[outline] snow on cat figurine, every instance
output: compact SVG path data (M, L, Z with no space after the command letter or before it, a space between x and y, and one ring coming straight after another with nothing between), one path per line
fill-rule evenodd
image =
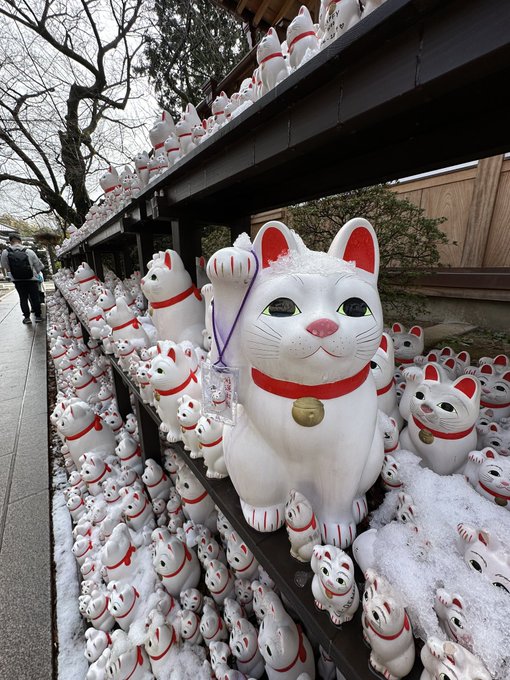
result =
M200 376L198 369L193 367L192 361L181 346L171 342L161 342L157 342L157 353L151 362L149 378L155 394L156 409L162 421L160 427L161 431L167 433L167 441L172 442L178 441L182 438L179 422L177 418L178 400L183 394L187 394L194 398L200 398L201 394Z
M282 52L282 48L277 34L275 28L270 28L260 42L257 48L257 61L259 65L259 75L262 82L262 94L265 94L272 89L288 75L286 62Z
M202 454L196 432L196 428L201 416L201 401L193 399L188 395L184 393L177 401L178 405L177 416L181 430L181 435L185 450L190 451L190 457L194 459L201 457Z
M170 537L168 541L167 537L163 535L156 542L153 563L155 571L160 575L163 585L169 594L177 599L182 591L192 587L196 587L200 579L200 565L196 553L175 537Z
M450 639L466 647L471 648L472 642L472 637L467 628L465 612L466 607L462 596L456 593L450 594L444 589L440 588L436 592L434 604L434 609L438 617L439 622L442 629Z
M415 658L415 646L411 624L405 609L396 598L390 585L372 569L368 569L366 573L366 583L362 601L363 610L362 623L364 636L371 648L370 661L373 668L388 680L398 680L408 675L413 667Z
M415 452L421 457L425 465L441 475L449 475L462 469L467 459L469 451L476 448L477 438L475 427L479 411L480 397L480 384L474 376L466 375L459 378L452 383L443 381L434 363L425 365L423 381L418 385L410 402L410 417L407 426L400 435L401 448Z
M267 612L264 617L261 624L258 637L258 646L265 663L265 669L269 680L296 680L301 673L307 673L311 679L315 680L315 661L310 643L300 628L287 613L278 597L272 592L267 595Z
M395 361L396 365L405 364L412 364L415 356L423 354L424 344L424 337L423 328L419 326L412 326L407 333L401 323L394 323L391 329L390 334L393 341Z
M395 366L393 344L389 335L383 332L380 345L370 363L373 377L376 385L378 401L378 407L382 412L396 420L399 430L402 428L403 420L398 408L395 382L394 377Z
M291 68L295 70L303 63L305 56L309 57L319 51L319 41L316 34L314 25L308 9L305 5L302 5L298 13L291 22L287 29L286 40L288 47L288 59Z
M457 528L459 535L466 544L464 554L464 562L472 569L480 573L494 585L510 594L510 555L507 545L503 543L491 532L485 529L477 529L462 523Z
M468 456L468 460L464 473L470 483L478 493L494 503L509 510L510 506L510 460L507 456L499 455L493 448L487 447L479 451L471 451Z
M287 532L291 546L290 555L296 559L303 562L308 562L312 559L313 550L315 545L320 545L321 539L320 532L316 518L312 508L310 504L304 496L295 490L291 490L289 498L285 507L285 520Z
M420 680L442 680L453 679L466 680L491 680L491 675L480 660L461 645L451 641L444 641L434 637L429 637L421 652L421 658L424 668Z
M318 545L314 548L311 560L311 568L314 573L312 584L312 591L317 608L328 612L332 622L336 625L340 625L351 620L359 605L359 594L354 578L354 566L350 557L342 550L330 545L322 546Z
M366 220L355 218L341 228L327 254L311 252L282 222L267 222L258 233L251 249L241 246L222 249L210 258L207 272L214 286L215 314L219 338L226 341L249 285L253 284L224 357L227 364L241 367L237 425L224 427L224 452L227 469L238 494L246 521L258 531L274 531L283 525L285 504L291 489L304 492L317 515L324 541L346 548L354 539L356 531L353 504L376 481L383 463L383 442L377 423L377 397L369 362L381 342L382 314L377 288L379 253L375 231ZM310 458L310 454L321 440L321 455ZM213 348L213 362L217 357L217 348Z
M204 462L207 468L207 477L211 478L220 479L228 477L227 469L225 464L223 446L223 423L202 415L197 424L195 430L196 435Z
M184 340L188 340L201 347L203 340L202 332L204 327L204 306L201 294L192 281L178 253L172 250L168 249L163 252L155 253L152 260L148 264L148 271L141 281L142 290L150 305L150 313L160 339L172 340L177 343Z
M485 364L475 372L480 381L482 392L480 404L483 407L492 409L494 413L493 420L499 422L504 418L510 416L510 371L501 372L493 365Z

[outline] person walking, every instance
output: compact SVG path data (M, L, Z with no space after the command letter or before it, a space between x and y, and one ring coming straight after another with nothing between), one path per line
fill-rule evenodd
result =
M2 251L1 260L1 266L6 269L10 278L13 282L19 295L21 309L23 313L23 324L31 323L29 301L37 323L42 321L39 288L40 273L45 267L33 250L22 245L21 237L13 232L9 237L9 246Z

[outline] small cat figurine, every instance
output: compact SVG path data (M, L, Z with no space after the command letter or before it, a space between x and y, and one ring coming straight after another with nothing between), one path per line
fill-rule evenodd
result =
M395 369L393 344L389 335L383 332L380 345L370 363L372 374L376 385L378 401L378 407L382 412L396 420L398 426L398 430L402 429L403 419L398 408L394 373Z
M407 426L400 435L400 442L403 449L412 451L421 457L425 465L441 475L451 474L462 469L467 459L468 453L476 447L477 437L475 426L478 416L480 400L480 384L474 376L466 375L459 378L452 383L442 381L435 364L430 363L425 366L423 380L415 391L410 401L410 418Z
M342 550L331 545L319 546L314 547L311 563L311 568L314 573L312 584L312 590L316 607L321 610L326 610L329 614L332 622L336 625L340 625L351 620L359 605L359 595L354 576L354 566L350 557Z
M507 547L491 532L485 529L476 529L461 522L456 528L462 540L466 543L464 555L464 562L472 569L480 573L495 586L510 594L510 554Z
M424 669L420 680L445 680L458 678L462 680L491 680L491 675L479 659L461 645L451 641L443 641L433 637L429 637L421 652L421 659Z
M489 408L493 410L494 414L493 418L495 422L499 422L504 418L510 416L510 370L505 372L499 372L492 364L484 364L476 373L480 381L482 393L480 403L481 407Z
M387 491L391 491L402 487L403 484L399 475L399 465L397 460L390 454L385 454L383 467L381 473L381 481L383 488Z
M356 0L321 0L321 4L319 22L323 33L321 41L321 50L348 30L360 20L361 16L360 3Z
M479 451L471 451L468 456L468 461L464 473L470 483L478 493L497 505L510 509L510 458L499 454L493 448L487 447Z
M407 333L401 323L393 323L390 333L394 345L395 361L397 365L402 364L412 364L415 356L422 355L424 347L424 337L423 328L419 326L412 326Z
M251 248L236 246L218 251L208 260L208 274L214 286L215 316L219 339L226 339L250 285L249 291L223 360L240 368L238 417L235 425L224 427L224 452L227 469L240 498L247 524L260 531L274 531L283 524L285 503L292 488L305 494L316 512L324 541L346 548L357 534L352 502L364 495L377 478L383 463L383 442L377 423L377 396L369 363L381 341L382 313L377 287L379 256L376 234L369 222L358 217L345 224L335 238L327 254L310 251L282 222L268 222L260 229ZM320 456L309 457L318 440L322 441ZM213 345L212 362L218 357L218 348Z
M304 59L307 54L311 55L319 51L319 41L316 34L313 22L308 9L305 5L302 5L298 13L288 26L287 31L288 58L291 69L295 70L302 64Z
M502 456L510 456L510 429L504 427L499 423L489 422L483 430L479 429L479 449L489 446ZM480 425L480 417L478 422Z
M286 527L291 546L290 555L301 562L309 562L312 557L314 546L321 543L320 530L314 513L310 504L304 496L295 490L291 490L285 509L285 515Z
M262 83L262 89L261 96L272 89L288 75L286 62L282 52L282 48L277 34L275 28L270 28L257 47L257 59L259 66L259 73Z
M440 588L436 592L434 606L440 625L443 630L450 639L468 648L471 648L472 642L472 637L467 629L465 610L466 607L462 596L456 593L449 594L445 589Z

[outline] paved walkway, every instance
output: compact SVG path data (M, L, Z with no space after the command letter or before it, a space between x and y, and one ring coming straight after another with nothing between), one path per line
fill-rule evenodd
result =
M13 292L0 299L0 680L52 680L52 613L50 515L47 414L46 343L45 324L23 325L17 293Z

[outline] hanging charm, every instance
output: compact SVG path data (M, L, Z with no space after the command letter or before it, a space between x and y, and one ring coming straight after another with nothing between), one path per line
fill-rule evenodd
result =
M421 441L425 444L432 444L434 441L434 436L429 430L425 429L421 429L419 432L418 436Z
M236 421L239 375L239 369L230 367L213 365L206 361L202 366L202 411L203 415L228 425L234 425Z
M324 418L325 413L324 408L324 404L318 399L314 397L301 397L293 402L292 411L292 417L296 423L304 427L312 427L321 423Z

